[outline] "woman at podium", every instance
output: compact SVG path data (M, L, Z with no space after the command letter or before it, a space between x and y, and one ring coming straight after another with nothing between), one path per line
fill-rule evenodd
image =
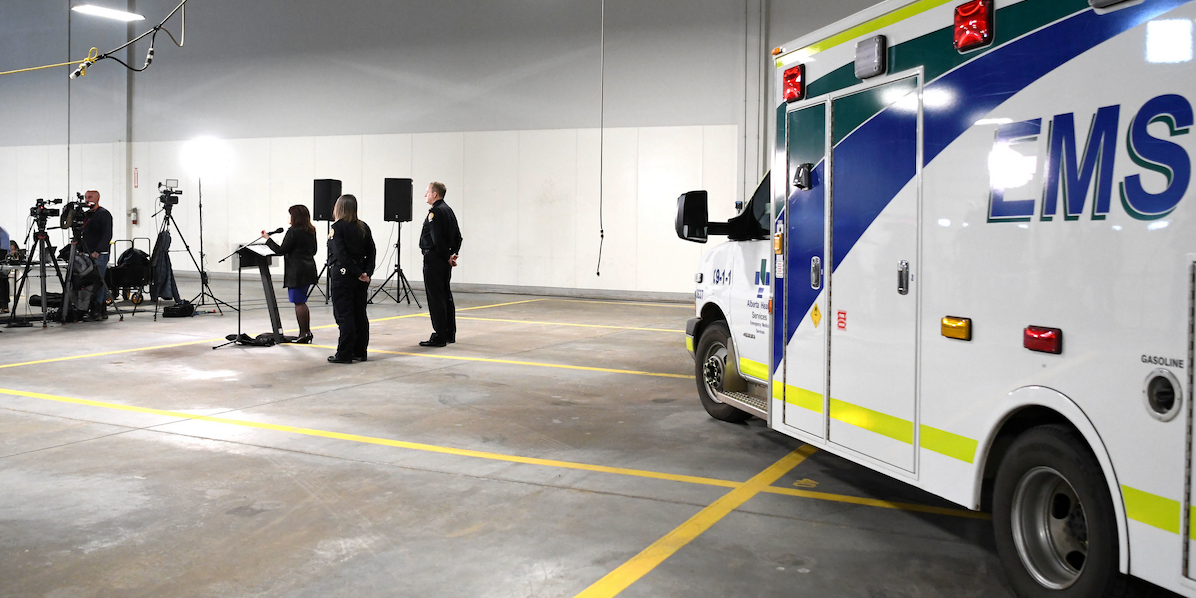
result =
M366 312L369 283L375 267L376 249L370 228L357 215L357 201L354 195L341 195L334 206L333 215L335 219L328 242L329 268L334 316L339 328L339 340L336 354L327 358L330 363L349 363L366 360L369 335L369 322Z
M317 283L317 272L314 258L317 248L316 230L311 221L309 209L303 205L293 205L288 209L290 216L290 227L287 231L281 245L274 242L265 231L261 236L266 239L266 243L276 254L284 256L284 287L288 289L288 297L295 307L295 312L300 334L294 342L301 343L312 343L313 335L310 328L310 312L306 303L310 286Z

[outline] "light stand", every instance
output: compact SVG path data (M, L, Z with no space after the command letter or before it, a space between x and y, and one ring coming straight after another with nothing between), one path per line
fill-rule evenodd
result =
M209 299L216 308L216 312L223 316L221 305L236 309L216 297L210 287L208 274L204 268L205 260L205 255L203 231L202 178L198 178L199 235L200 241L199 246L200 258L197 266L201 281L201 292L190 302L198 308L209 304ZM191 257L194 263L194 256Z
M405 298L409 306L413 297L418 307L422 308L401 268L400 256L401 248L401 228L402 222L396 222L397 230L395 247L395 263L394 270L375 292L369 298L368 303L372 304L375 297L380 293L384 293L397 303L402 302ZM392 295L386 290L386 286L391 280L396 278L396 294Z
M313 290L318 291L324 296L324 301L326 305L329 303L331 295L330 290L330 275L325 280L325 289L319 289L319 279L327 273L329 263L328 256L326 256L326 261L317 275L317 279L316 284L312 285L308 290L307 297L309 300ZM330 232L331 222L326 221L326 239Z
M177 203L177 196L164 196L159 199L163 204L163 208L152 216L165 212L165 216L159 234L159 239L162 232L168 232L172 223L175 231L184 245L184 250L189 256L201 276L201 293L197 298L206 296L211 298L216 307L216 311L222 315L221 306L236 310L237 308L219 299L211 291L207 275L196 258L172 214L173 208ZM171 289L173 298L177 303L181 300L174 291L177 289ZM155 301L155 321L157 317L157 301ZM202 209L201 211L201 240L202 238Z

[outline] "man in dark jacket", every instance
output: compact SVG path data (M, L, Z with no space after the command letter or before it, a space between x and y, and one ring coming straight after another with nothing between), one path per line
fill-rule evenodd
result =
M457 255L463 241L454 212L443 200L446 191L445 184L438 182L431 182L425 194L425 199L431 207L423 224L419 245L423 255L423 277L429 310L434 332L428 340L419 342L420 346L431 347L442 347L455 342L456 327L455 320L455 306L450 287L451 271L457 264Z
M90 255L94 261L101 280L100 289L93 299L91 307L91 319L107 319L106 310L107 286L103 283L110 255L110 248L113 230L113 221L110 212L99 205L100 193L95 190L90 190L85 193L85 201L95 209L84 225L82 242L79 251Z

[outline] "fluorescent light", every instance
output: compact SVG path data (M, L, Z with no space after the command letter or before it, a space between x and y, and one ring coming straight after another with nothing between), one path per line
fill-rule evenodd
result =
M74 6L72 10L85 14L127 22L134 21L145 20L142 15L87 4Z

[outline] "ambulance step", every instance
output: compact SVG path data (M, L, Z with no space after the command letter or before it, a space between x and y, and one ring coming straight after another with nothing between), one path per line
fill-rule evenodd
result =
M740 392L721 392L719 398L725 402L743 410L749 412L762 418L767 418L767 400Z

